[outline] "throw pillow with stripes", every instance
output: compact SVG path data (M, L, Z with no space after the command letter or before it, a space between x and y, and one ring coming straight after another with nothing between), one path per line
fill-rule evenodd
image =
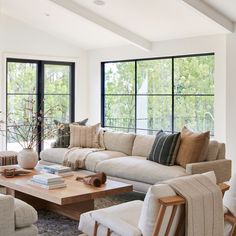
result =
M161 129L156 135L156 137L152 147L152 149L147 159L148 160L156 162L160 164L167 165L167 166L174 165L175 159L176 158L180 143L180 132L175 134L168 134L164 133Z

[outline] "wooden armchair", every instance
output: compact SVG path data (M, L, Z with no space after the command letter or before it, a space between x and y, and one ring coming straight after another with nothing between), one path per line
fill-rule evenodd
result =
M79 229L87 235L92 236L101 236L106 235L115 236L119 235L126 236L137 236L148 235L152 236L165 235L183 235L184 229L184 213L185 199L182 197L177 195L173 189L167 184L158 184L150 187L144 201L133 201L102 209L97 210L85 213L81 215L79 226ZM219 186L223 194L229 189L229 185L222 183ZM205 174L214 182L216 182L214 172L209 172Z

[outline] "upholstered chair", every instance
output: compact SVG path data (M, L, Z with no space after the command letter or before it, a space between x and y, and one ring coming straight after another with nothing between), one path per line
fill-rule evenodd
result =
M230 185L230 189L225 193L223 200L224 205L225 209L224 208L225 214L225 236L234 235L236 235L236 174L234 174L230 180L229 185Z
M38 218L36 210L31 206L24 202L9 195L6 195L0 194L0 236L34 236L38 235L38 231L36 226L32 224L36 223Z

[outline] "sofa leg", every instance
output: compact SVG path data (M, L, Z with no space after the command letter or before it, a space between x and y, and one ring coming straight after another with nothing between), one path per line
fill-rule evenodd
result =
M97 236L98 227L99 225L97 221L95 221L94 229L93 236Z

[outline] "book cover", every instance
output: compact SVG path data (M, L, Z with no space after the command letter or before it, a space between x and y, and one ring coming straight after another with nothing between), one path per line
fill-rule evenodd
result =
M28 183L33 185L37 186L50 190L59 188L63 188L66 187L66 183L57 184L51 185L43 185L39 183L29 180Z

